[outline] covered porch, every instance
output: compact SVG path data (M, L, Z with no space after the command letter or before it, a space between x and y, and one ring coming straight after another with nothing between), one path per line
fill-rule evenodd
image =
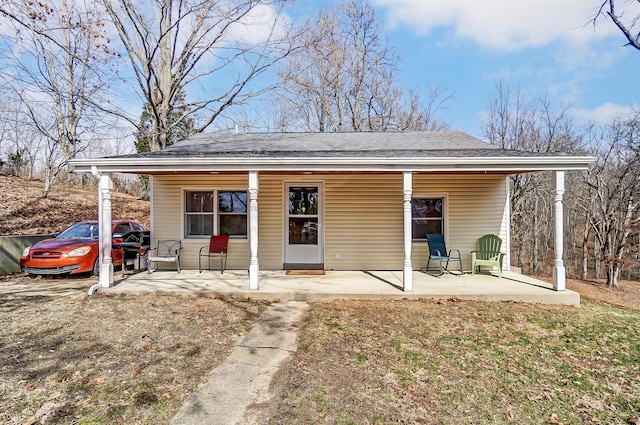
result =
M580 306L580 294L571 290L555 291L553 285L515 272L504 271L502 279L492 274L474 274L433 276L420 271L412 271L413 288L412 292L403 291L403 271L327 271L322 274L287 274L284 270L260 271L260 287L256 290L250 290L247 285L248 271L230 270L222 274L218 271L183 270L180 274L174 271L156 271L151 274L143 272L121 279L116 279L114 287L100 288L102 294L137 294L148 293L208 296L222 296L285 301L293 300L310 302L347 299L354 300L441 299L503 301L571 305Z

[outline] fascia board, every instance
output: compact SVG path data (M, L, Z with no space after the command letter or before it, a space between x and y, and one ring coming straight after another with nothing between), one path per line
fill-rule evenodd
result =
M225 158L197 157L159 158L143 161L139 158L118 158L74 159L69 163L75 172L91 172L94 168L101 172L117 172L141 174L162 172L233 171L261 170L268 171L286 170L291 171L378 171L401 170L428 171L534 171L557 170L585 170L595 161L593 157L556 156L558 157L471 157L463 158L456 157L394 158L243 158L229 157Z

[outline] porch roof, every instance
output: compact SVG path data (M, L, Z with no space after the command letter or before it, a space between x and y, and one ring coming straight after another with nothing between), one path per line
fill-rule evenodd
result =
M374 171L488 172L511 173L550 170L573 170L586 169L593 161L593 157L556 154L544 154L498 148L472 136L458 131L393 132L311 133L203 133L192 136L160 151L101 158L77 159L71 161L71 166L77 171L123 172L127 173L148 174L230 171L285 171Z

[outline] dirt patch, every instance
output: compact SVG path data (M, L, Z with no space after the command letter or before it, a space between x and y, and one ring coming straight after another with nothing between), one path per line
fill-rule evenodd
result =
M98 220L98 191L96 186L74 186L61 183L57 184L47 198L42 197L44 185L41 181L28 180L12 176L0 174L0 235L41 234L48 234L58 232L78 221ZM148 229L150 224L149 211L149 202L135 197L114 191L112 197L113 219L130 219L138 222Z
M603 302L618 307L634 309L640 309L640 282L630 281L619 281L619 288L608 288L604 281L584 281L569 279L567 281L567 288L580 293L582 298L594 301Z

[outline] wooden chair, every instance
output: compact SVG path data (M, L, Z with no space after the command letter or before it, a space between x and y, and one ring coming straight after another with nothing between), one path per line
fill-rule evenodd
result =
M208 262L208 269L211 269L211 258L220 257L220 268L222 275L226 267L226 264L229 235L211 235L209 246L201 246L199 253L199 272L201 273L203 269L202 266L202 258L207 256Z
M439 265L439 276L447 272L452 273L448 270L449 262L451 261L458 262L460 267L460 275L464 274L462 266L462 263L460 251L456 249L447 250L443 234L427 234L428 250L429 250L428 257L428 262L425 270L428 274L430 270L430 262L433 260L437 260ZM445 265L443 268L443 261L447 260Z
M179 240L158 240L155 248L150 249L147 259L147 265L149 274L155 270L152 265L155 263L175 263L177 271L180 274L180 252L182 248L181 241Z
M479 239L479 250L475 250L471 252L472 258L472 273L475 274L477 267L479 272L481 266L486 266L497 267L499 276L501 279L502 275L503 260L506 253L500 252L502 241L498 236L491 234L486 234Z

